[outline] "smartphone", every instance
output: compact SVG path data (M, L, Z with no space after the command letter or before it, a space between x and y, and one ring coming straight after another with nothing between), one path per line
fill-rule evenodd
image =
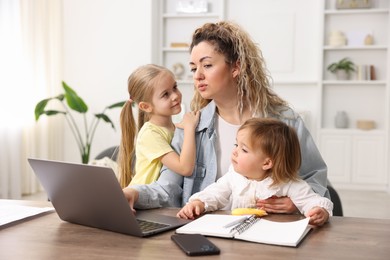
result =
M186 254L190 256L213 255L220 254L220 249L214 244L204 236L199 234L175 234L171 236L171 238Z

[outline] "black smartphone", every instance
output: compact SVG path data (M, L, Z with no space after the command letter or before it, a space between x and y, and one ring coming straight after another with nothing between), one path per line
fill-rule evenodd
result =
M220 254L220 249L204 236L199 234L175 234L171 236L171 238L186 254L190 256L213 255Z

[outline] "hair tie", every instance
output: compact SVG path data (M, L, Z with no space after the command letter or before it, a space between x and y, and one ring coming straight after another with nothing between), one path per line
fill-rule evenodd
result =
M130 104L134 102L133 101L130 97L128 100L128 101Z

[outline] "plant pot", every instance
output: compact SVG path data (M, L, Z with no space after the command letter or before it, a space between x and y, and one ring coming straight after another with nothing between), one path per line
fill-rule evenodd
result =
M350 74L345 71L346 70L337 70L335 74L336 74L337 81L338 80L349 80L350 78Z

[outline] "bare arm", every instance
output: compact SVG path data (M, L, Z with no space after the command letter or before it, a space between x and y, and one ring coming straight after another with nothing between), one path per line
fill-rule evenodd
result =
M184 176L189 176L192 174L195 164L195 153L196 149L195 144L195 129L199 121L200 113L199 111L195 112L190 112L185 114L182 121L178 124L176 126L184 129L184 136L183 145L181 150L180 155L173 151L166 154L161 157L161 161L165 166L171 170Z

